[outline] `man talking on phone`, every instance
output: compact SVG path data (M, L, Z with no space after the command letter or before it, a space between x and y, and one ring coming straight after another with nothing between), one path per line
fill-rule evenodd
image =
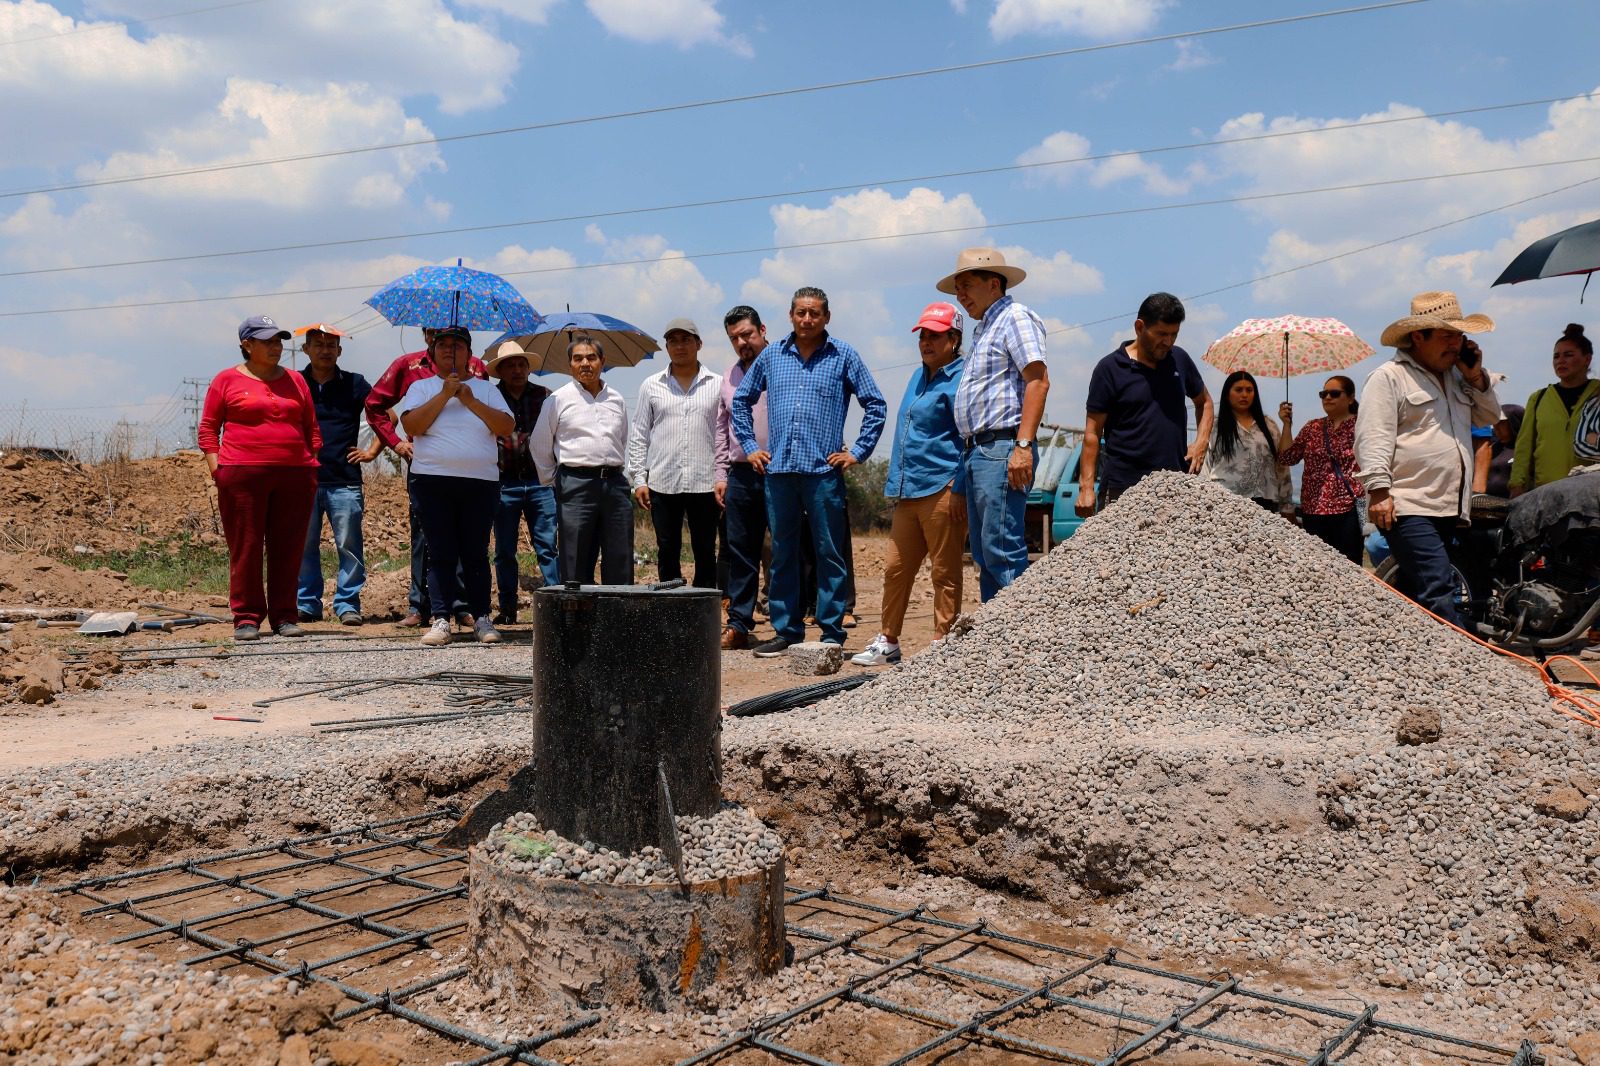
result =
M1369 519L1384 532L1416 602L1452 624L1464 625L1455 604L1455 583L1446 549L1458 526L1469 524L1473 457L1471 427L1493 425L1501 419L1500 405L1477 344L1464 334L1492 332L1494 321L1484 314L1464 315L1454 292L1419 293L1411 302L1411 314L1390 324L1382 333L1381 344L1397 349L1394 358L1371 373L1363 388L1355 433L1355 452L1359 473L1369 495Z

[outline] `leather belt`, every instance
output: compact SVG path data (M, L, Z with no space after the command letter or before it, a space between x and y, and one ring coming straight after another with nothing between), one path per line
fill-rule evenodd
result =
M622 471L622 466L581 466L565 464L560 464L559 471L577 476L591 478L602 478L614 475L620 475Z
M1018 427L1013 427L1008 429L990 430L983 431L964 438L966 451L976 447L987 445L999 440L1015 440L1018 435Z

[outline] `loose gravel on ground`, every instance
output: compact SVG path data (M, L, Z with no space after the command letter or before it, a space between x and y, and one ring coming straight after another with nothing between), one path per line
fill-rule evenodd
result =
M1557 714L1536 674L1444 627L1306 534L1247 500L1178 474L1149 477L959 627L957 634L869 685L800 712L733 721L723 737L730 778L760 812L778 815L792 843L825 844L835 831L857 851L909 855L924 868L1075 908L1111 935L1218 964L1243 960L1420 993L1426 1006L1459 1010L1485 1028L1541 1024L1554 1040L1595 1028L1600 1017L1600 814L1600 735ZM1437 714L1442 735L1431 742L1399 744L1396 727ZM1549 1005L1536 1019L1528 997Z
M494 826L480 846L491 861L515 873L619 885L677 884L677 871L660 847L646 846L627 856L591 841L573 842L542 828L533 813L519 813ZM783 845L777 834L742 808L730 803L709 817L679 816L674 819L680 843L685 879L692 883L750 874L771 868L783 853Z

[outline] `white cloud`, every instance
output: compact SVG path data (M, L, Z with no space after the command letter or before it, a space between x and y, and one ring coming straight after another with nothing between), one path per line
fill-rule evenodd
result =
M816 247L788 250L763 260L757 277L744 285L743 298L759 307L786 306L794 290L805 284L826 288L841 308L862 299L861 313L881 329L889 321L881 297L869 298L854 294L878 293L885 285L923 280L930 286L940 275L929 265L952 262L958 249L974 242L986 219L970 196L963 193L948 200L936 190L918 187L899 197L879 188L834 198L825 209L784 203L771 209L775 244L820 244ZM962 229L958 232L895 240L869 239L944 229Z
M747 40L739 35L729 35L724 31L725 17L718 9L716 0L586 0L587 7L608 31L620 37L646 44L669 43L685 49L704 43L723 46L742 56L751 56L753 52Z
M1174 60L1163 69L1173 72L1184 72L1199 69L1213 65L1220 61L1209 51L1200 40L1185 38L1175 42L1177 54Z
M1525 138L1495 138L1463 122L1413 118L1424 113L1415 107L1398 103L1355 120L1242 115L1224 124L1218 134L1225 138L1286 131L1323 129L1351 122L1406 118L1412 121L1241 143L1219 148L1213 157L1217 174L1245 179L1244 192L1278 191L1476 170L1600 155L1600 97L1600 93L1549 107L1543 130ZM1361 189L1341 193L1257 202L1248 210L1318 243L1332 242L1354 233L1383 237L1451 220L1584 177L1575 167L1550 167L1491 175ZM1374 234L1374 221L1383 220L1385 233Z
M399 103L362 85L328 85L305 93L263 82L236 78L228 80L225 97L211 114L152 138L162 146L151 152L119 152L102 163L80 168L79 177L90 180L307 153L357 144L431 137L422 121L407 116ZM423 172L444 167L436 146L423 145L395 151L301 162L289 166L249 168L128 185L125 190L139 196L187 203L196 200L265 204L280 208L344 206L366 209L397 206L411 182Z
M1187 192L1197 177L1204 172L1193 165L1183 178L1176 178L1139 155L1122 155L1096 161L1056 163L1061 160L1081 159L1094 153L1088 139L1072 131L1057 131L1016 157L1017 164L1033 167L1025 179L1032 184L1054 184L1065 186L1080 178L1097 188L1104 188L1122 181L1138 181L1151 195L1172 196Z
M1110 38L1144 31L1154 25L1161 12L1170 5L1170 0L998 0L988 25L995 40L1005 40L1022 34L1048 32L1077 34L1097 38Z
M1020 246L1007 246L999 249L1009 264L1019 266L1026 270L1027 299L1032 300L1042 297L1071 296L1094 294L1104 291L1104 277L1098 269L1078 261L1063 250L1048 258L1042 257Z
M548 24L550 11L563 0L455 0L456 6L490 11L532 24L542 26Z

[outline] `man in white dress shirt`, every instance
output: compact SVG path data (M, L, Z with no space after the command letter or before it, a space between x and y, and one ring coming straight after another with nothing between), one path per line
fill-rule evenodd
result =
M715 443L718 407L722 378L698 362L702 343L697 325L687 317L669 321L663 335L670 367L644 380L632 418L627 457L636 499L651 515L657 541L659 581L681 579L682 526L687 518L695 566L693 586L713 589L717 583L716 542L720 507L715 489L718 483Z
M554 486L557 503L560 570L564 579L593 583L598 559L602 584L633 584L633 502L624 471L628 433L628 412L622 394L602 381L604 354L600 340L580 333L568 343L567 355L573 382L554 391L544 404L528 443L540 482Z

